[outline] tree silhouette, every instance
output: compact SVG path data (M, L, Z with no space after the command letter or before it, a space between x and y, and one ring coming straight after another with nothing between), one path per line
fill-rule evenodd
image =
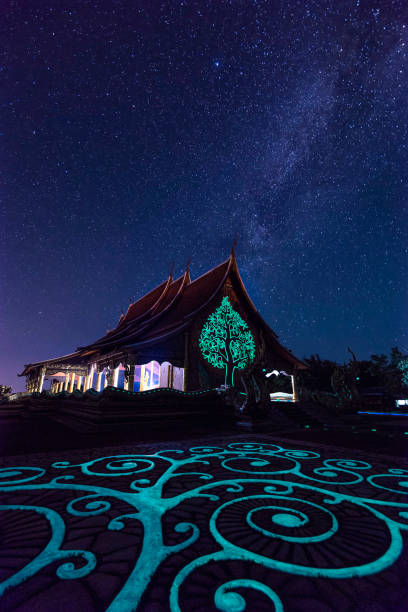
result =
M404 386L408 386L408 358L404 358L399 361L398 366L398 367L401 372L401 381Z
M234 369L243 369L249 361L253 361L255 354L255 344L253 336L247 324L231 306L228 297L224 297L220 306L208 318L204 324L199 339L199 345L203 356L214 368L225 369L225 384L233 386Z

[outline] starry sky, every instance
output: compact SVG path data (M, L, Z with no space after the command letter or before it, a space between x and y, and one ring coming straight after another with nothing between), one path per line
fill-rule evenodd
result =
M4 1L0 9L0 147L1 243L0 382L22 391L26 380L17 376L24 364L65 354L97 338L116 325L122 309L166 278L173 261L176 275L182 274L189 256L193 278L227 258L236 233L238 265L249 294L282 343L300 357L316 353L342 362L348 360L347 345L362 359L396 345L408 353L406 318L407 299L408 161L408 5L405 0L106 0Z

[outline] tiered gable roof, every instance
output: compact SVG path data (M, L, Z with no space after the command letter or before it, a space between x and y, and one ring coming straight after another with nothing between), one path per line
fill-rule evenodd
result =
M240 297L250 311L278 355L296 367L301 369L305 365L278 342L276 334L265 322L249 297L240 275L233 250L230 257L219 265L211 269L191 282L188 265L183 275L173 281L171 273L165 281L135 302L129 305L127 312L121 316L116 327L94 342L86 346L80 347L71 355L75 359L87 359L126 349L137 349L156 344L183 331L190 326L199 312L204 309L221 290L228 277L232 280L234 286ZM27 374L28 368L48 363L42 362L38 364L31 364L25 368L23 374Z
M167 280L162 283L134 303L130 303L126 314L121 317L117 327L122 326L130 322L141 318L153 310L164 298L172 281L172 274L170 274Z

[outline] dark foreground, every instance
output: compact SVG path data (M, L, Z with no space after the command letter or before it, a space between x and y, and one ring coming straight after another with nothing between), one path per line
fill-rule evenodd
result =
M46 453L42 442L37 454L7 457L0 472L0 550L1 610L80 612L106 610L113 612L139 611L257 611L321 612L325 611L398 612L408 609L407 558L408 500L408 464L403 457L406 440L402 432L350 432L307 428L279 433L208 432L194 440L195 432L181 431L168 442L125 443L121 433L121 445L107 447L110 438L94 438L100 448L84 447L85 437L75 449ZM48 444L61 444L62 431L55 425L54 438ZM66 437L65 449L73 441ZM400 458L390 456L400 451Z

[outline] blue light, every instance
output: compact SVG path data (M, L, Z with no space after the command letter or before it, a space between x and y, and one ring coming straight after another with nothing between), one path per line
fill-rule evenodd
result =
M408 416L408 413L399 413L381 412L362 411L358 411L358 414L364 414L383 415L404 416Z

